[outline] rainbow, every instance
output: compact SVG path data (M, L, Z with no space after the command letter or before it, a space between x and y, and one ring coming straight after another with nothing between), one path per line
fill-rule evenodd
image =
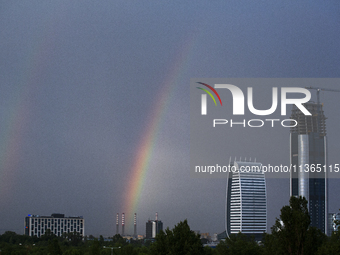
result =
M37 88L37 81L41 75L45 70L46 62L50 61L50 54L54 40L53 35L54 23L59 24L54 21L52 16L45 22L49 23L46 27L52 30L42 32L43 37L33 37L28 39L30 51L27 51L23 58L19 77L16 83L10 85L14 88L12 96L9 100L8 107L8 111L2 117L0 124L0 204L5 204L10 201L10 194L13 193L13 187L17 184L16 179L18 168L18 164L20 157L21 148L24 142L25 134L25 126L29 117L32 102L31 98Z
M6 202L10 200L9 196L11 193L12 186L14 185L18 160L19 160L18 154L20 153L20 149L21 139L23 133L23 129L25 121L26 111L27 108L23 107L24 103L20 102L22 95L17 96L20 100L14 100L15 102L11 104L14 105L8 113L7 117L3 118L3 123L1 124L0 151L0 169L1 179L0 188L1 200L1 204L5 204Z
M162 89L160 95L157 99L152 108L153 110L149 115L148 125L145 131L141 134L141 139L137 147L137 151L130 173L130 178L128 178L129 182L127 186L127 192L125 192L124 203L122 212L125 212L127 220L132 223L133 214L137 212L140 196L143 191L143 187L146 176L153 154L156 145L158 133L161 128L163 120L169 104L181 77L185 70L186 65L191 56L191 52L196 36L195 34L188 37L183 46L181 51L179 51L177 56L170 69L167 76L162 85Z

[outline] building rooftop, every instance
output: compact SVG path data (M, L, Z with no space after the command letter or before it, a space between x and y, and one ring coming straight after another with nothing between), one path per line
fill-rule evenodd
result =
M28 217L43 218L65 218L65 214L64 216L64 214L57 213L53 213L53 214L50 215L52 216L44 216L38 215L28 214ZM83 216L68 216L70 217L66 217L66 218L70 218L83 219Z

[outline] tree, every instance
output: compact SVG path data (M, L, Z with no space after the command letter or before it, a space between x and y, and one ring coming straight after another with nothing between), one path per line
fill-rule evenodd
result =
M151 254L155 254L160 255L164 254L188 255L193 254L195 255L204 254L204 250L199 235L194 233L190 228L186 220L182 221L175 226L173 230L166 229L165 232L161 231L156 237L156 242L150 247Z
M82 236L79 232L73 231L75 232L68 232L70 233L65 232L63 235L63 237L71 244L69 245L75 246L79 246L82 242Z
M263 237L262 241L264 245L264 249L263 254L266 255L285 255L286 253L283 248L281 244L280 245L280 240L274 235L276 234L271 234L265 233Z
M133 245L129 244L125 246L120 249L120 253L118 254L125 255L138 255L137 251Z
M46 229L45 233L42 236L41 234L40 240L42 241L46 241L46 242L50 240L52 241L53 240L58 237L49 229Z
M99 240L100 246L103 246L104 244L104 237L101 235L100 234Z
M254 255L261 254L262 252L261 248L254 239L244 234L240 233L236 234L231 234L229 239L228 237L225 241L221 241L217 246L216 249L218 250L219 254L223 254L228 255L228 254L235 255L245 255L250 254Z
M18 236L15 232L11 231L7 231L2 235L0 237L0 241L12 244L16 243Z
M63 255L81 255L82 254L80 250L74 249L70 249L66 250L64 253L63 251Z
M307 231L305 247L304 252L304 254L312 255L317 254L317 250L327 241L327 236L319 229L315 227L312 227L310 226Z
M319 255L331 255L340 254L340 235L339 228L340 222L339 220L335 220L334 223L336 224L337 228L337 230L333 232L332 233L330 237L325 241L319 249L317 253Z
M289 203L289 206L284 206L281 210L280 219L277 219L272 229L272 235L266 235L264 239L265 251L268 254L295 254L293 255L314 254L318 246L325 238L321 231L314 228L309 228L310 223L310 219L307 206L308 202L304 197L295 197L291 196Z
M156 242L151 245L150 248L151 254L160 255L167 255L170 249L170 246L169 241L164 231L159 231L161 232L157 234L156 238ZM168 230L167 228L166 232Z
M112 241L114 245L114 246L119 247L119 246L121 247L125 245L126 245L127 241L126 243L126 239L125 239L119 234L117 234L113 236L112 239L113 239Z
M100 243L97 239L94 239L92 242L92 244L90 248L90 255L100 255L101 248Z
M204 254L207 255L220 255L220 254L217 250L217 249L209 247L210 246L205 246L204 249Z
M340 236L338 232L333 232L331 236L332 237L329 237L327 241L326 240L318 250L317 254L320 255L335 255L340 254Z
M52 239L54 240L49 240L48 249L49 254L54 255L60 255L61 253L61 249L59 243L57 239Z

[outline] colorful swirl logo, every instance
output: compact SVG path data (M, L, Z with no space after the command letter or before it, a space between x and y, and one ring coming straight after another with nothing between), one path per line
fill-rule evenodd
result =
M211 90L218 98L220 102L220 103L222 107L222 102L220 97L216 90L211 86L207 84L200 82L196 82L198 83L205 86ZM197 88L202 90L206 92L213 100L215 104L216 105L217 105L216 101L214 97L210 91L206 89L199 87L197 87Z

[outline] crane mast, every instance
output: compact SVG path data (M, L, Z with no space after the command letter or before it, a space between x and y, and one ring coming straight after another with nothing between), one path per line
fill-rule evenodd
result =
M312 90L310 89L316 90L317 94L317 125L318 131L320 134L321 135L320 129L321 123L320 117L321 113L320 104L320 91L327 91L336 92L340 92L340 90L332 89L322 88L318 87L314 87L310 86L311 87L306 87L304 88Z

